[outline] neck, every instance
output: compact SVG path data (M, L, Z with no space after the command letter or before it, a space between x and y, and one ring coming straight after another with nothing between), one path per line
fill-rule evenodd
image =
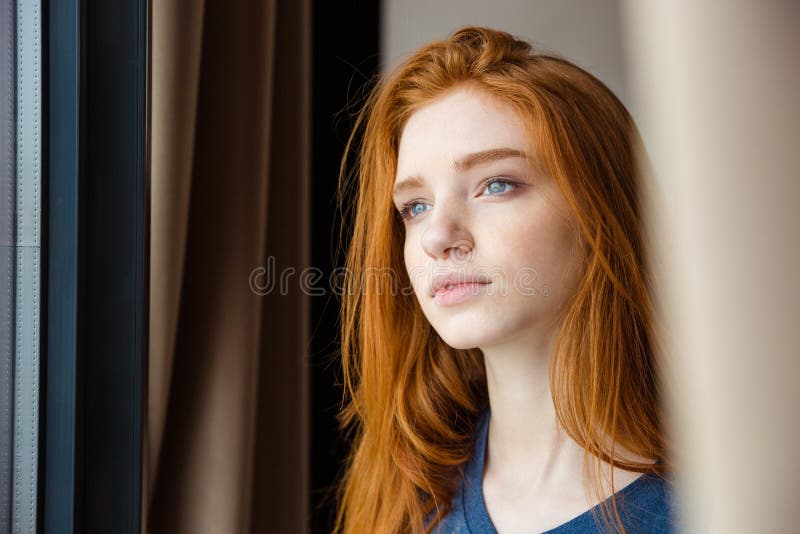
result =
M558 430L549 381L549 370L555 339L555 329L547 332L532 332L503 344L482 348L486 367L487 383L491 413L485 469L492 469L493 476L517 480L526 479L529 488L561 483L566 478L573 479L581 473L583 449Z

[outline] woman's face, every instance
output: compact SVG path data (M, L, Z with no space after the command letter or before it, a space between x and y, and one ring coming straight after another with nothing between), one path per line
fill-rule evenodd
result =
M460 85L411 114L401 134L393 197L397 210L407 205L403 214L405 230L404 257L411 284L424 314L445 343L455 348L487 347L550 332L557 312L574 291L578 280L578 257L573 257L576 235L570 225L571 214L554 180L537 170L525 154L525 138L520 116L508 105L479 88ZM449 290L435 292L437 276L451 275L456 285Z

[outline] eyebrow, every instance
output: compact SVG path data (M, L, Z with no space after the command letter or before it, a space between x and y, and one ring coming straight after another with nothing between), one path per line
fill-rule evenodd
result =
M517 157L528 159L528 155L523 151L517 149L507 148L495 148L468 154L454 161L453 168L458 171L463 172L477 165L513 157ZM424 180L418 176L410 176L396 182L391 193L395 196L406 190L424 186Z

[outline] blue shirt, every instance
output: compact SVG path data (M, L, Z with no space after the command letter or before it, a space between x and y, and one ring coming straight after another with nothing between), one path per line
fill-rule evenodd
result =
M674 498L671 477L664 478L655 473L645 473L615 493L620 516L628 534L671 534L675 531ZM483 471L490 414L488 408L478 421L474 452L467 464L459 488L453 499L451 510L433 530L434 534L496 534L496 530L489 517L483 497L482 487ZM609 534L608 530L603 521L599 505L542 534ZM611 508L613 533L618 533ZM595 522L592 510L597 513L599 525ZM606 503L611 504L610 495ZM434 512L426 522L433 518Z

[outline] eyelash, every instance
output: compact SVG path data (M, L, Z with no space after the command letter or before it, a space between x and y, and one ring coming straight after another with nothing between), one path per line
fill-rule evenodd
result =
M497 182L513 186L511 189L494 195L489 195L494 197L505 196L519 186L516 182L510 180L494 177L485 181L482 185L483 189L487 188L490 185ZM401 205L398 211L398 214L401 220L410 220L418 216L411 216L410 213L411 206L412 206L420 201L415 199L407 202Z

